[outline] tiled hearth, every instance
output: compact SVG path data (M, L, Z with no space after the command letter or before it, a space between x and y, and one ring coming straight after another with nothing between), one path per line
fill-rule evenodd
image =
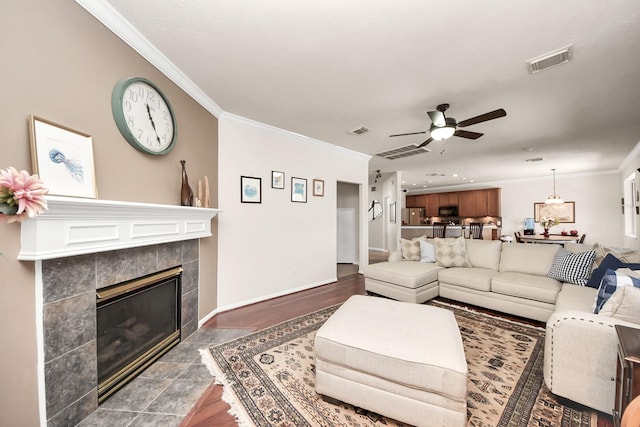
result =
M198 285L199 257L197 239L178 242L42 261L44 348L44 369L47 422L48 426L65 426L74 425L97 409L96 316L96 289L126 281L175 266L182 266L184 270L182 276L181 335L183 340L197 330Z

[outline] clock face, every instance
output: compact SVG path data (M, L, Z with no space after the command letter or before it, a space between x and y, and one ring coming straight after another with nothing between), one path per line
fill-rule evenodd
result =
M176 140L176 128L175 119L170 104L157 87L148 80L136 77L122 80L115 86L112 96L112 111L118 128L128 142L137 149L146 153L158 155L165 154L173 148Z

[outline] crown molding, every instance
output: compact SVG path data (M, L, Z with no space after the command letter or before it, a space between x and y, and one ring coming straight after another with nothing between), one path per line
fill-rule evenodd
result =
M373 156L352 150L323 141L312 138L290 131L260 122L241 116L226 112L224 112L219 119L222 120L227 120L242 124L275 134L288 139L292 139L302 143L310 144L318 146L322 148L340 152L341 154L345 154L362 160L369 161Z
M192 81L172 62L129 22L109 4L103 0L76 0L76 2L110 30L149 62L213 115L219 118L224 111Z

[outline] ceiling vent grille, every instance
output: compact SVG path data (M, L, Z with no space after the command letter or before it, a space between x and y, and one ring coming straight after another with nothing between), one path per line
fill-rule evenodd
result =
M409 145L382 152L375 154L378 156L386 158L392 160L429 152L432 150L422 147L420 148L414 144Z
M557 66L568 62L572 57L572 46L569 46L533 59L527 60L527 66L530 74L534 74L543 70Z
M360 135L369 132L369 129L363 126L360 127L352 130L349 133L357 135Z

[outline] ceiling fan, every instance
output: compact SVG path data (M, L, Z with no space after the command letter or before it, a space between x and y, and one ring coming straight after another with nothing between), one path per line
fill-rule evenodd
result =
M445 117L445 111L449 108L449 104L444 103L437 106L436 111L427 111L432 123L428 131L431 136L416 148L422 148L434 140L444 140L454 136L475 140L484 135L481 133L456 129L506 116L506 111L503 109L499 109L467 119L457 123L455 119L450 117ZM422 132L417 132L389 135L392 137L423 134L428 132L423 130Z

